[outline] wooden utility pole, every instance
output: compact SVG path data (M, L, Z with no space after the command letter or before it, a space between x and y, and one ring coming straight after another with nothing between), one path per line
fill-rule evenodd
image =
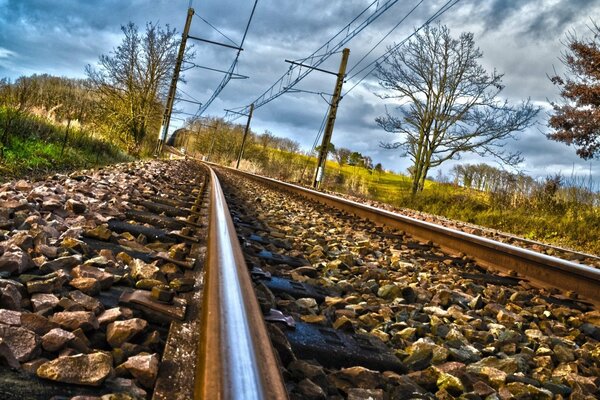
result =
M236 169L239 169L239 167L241 160L243 156L245 143L248 135L249 131L250 124L253 113L254 107L254 103L251 103L247 121L241 145L238 156L236 165Z
M346 67L350 51L348 48L343 49L342 58L337 76L337 78L325 128L322 142L313 179L312 186L316 189L318 188L323 178L326 161L335 121L339 102L341 99L341 92L345 75Z
M156 152L159 156L162 151L163 146L166 141L167 136L170 123L172 110L176 95L176 90L182 63L185 54L185 50L191 23L194 13L194 9L190 7L188 10L185 26L183 32L178 54L169 90L161 127L161 131L159 133L159 137Z

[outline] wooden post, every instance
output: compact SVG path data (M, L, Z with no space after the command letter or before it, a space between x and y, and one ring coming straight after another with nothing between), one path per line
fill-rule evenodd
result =
M239 167L241 160L243 156L245 143L248 135L249 131L250 124L253 113L254 108L254 104L253 102L250 106L247 122L244 133L240 150L238 156L236 165L236 169L239 169Z
M326 125L318 158L316 168L313 179L312 185L316 190L323 179L328 150L332 135L338 107L339 102L341 99L341 92L345 75L345 72L350 50L346 47L343 51L342 58L330 107Z

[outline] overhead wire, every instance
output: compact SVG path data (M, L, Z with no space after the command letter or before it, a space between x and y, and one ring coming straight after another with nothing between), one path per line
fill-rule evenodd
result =
M238 46L238 44L236 43L226 35L219 30L219 29L212 25L212 24L202 17L196 14L195 15L221 35L232 43L233 45Z
M342 95L345 96L363 82L370 74L374 72L378 64L385 61L399 48L424 28L434 21L455 5L462 0L448 0L440 9L429 18L418 28L408 36L401 41L390 48L379 57L348 78L347 80L350 81L362 73L369 68L371 69Z
M230 67L225 75L222 80L217 87L210 98L197 110L196 115L197 116L201 115L211 104L215 100L231 79L233 75L239 59L251 22L257 6L258 0L255 0L252 10L241 41L236 55Z
M399 1L400 0L387 0L384 4L379 4L379 0L374 0L355 17L332 37L304 60L309 60L308 68L302 73L301 66L293 65L274 83L264 92L253 101L255 110L285 93L312 72L313 68L317 67L327 60L331 55L337 52L349 41ZM352 26L361 19L361 17L370 10L374 4L377 8L367 17L355 27ZM292 79L292 74L297 68L299 72L298 76ZM345 35L336 43L333 41L341 35ZM248 104L243 110L248 110L250 106ZM320 54L323 50L325 54Z

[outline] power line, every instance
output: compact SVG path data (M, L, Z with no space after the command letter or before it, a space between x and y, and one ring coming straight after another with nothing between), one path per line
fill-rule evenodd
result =
M382 37L359 61L348 71L348 75L356 68L386 39L389 35L399 27L399 25L407 19L425 0L420 0L396 25L389 30L387 34Z
M379 4L379 0L374 0L353 19L331 38L314 52L303 60L308 62L309 67L317 67L327 60L331 55L336 53L349 41L399 1L400 0L387 0L384 4ZM302 66L296 65L292 65L286 73L285 73L272 85L266 91L253 101L255 109L261 107L285 93L312 72L312 68L308 68L303 73ZM366 18L360 22L358 22L361 18L374 4L377 8ZM334 42L340 35L343 35L336 44ZM296 71L298 71L297 77L292 78ZM244 110L249 109L249 106L245 106Z
M225 87L231 79L234 74L234 70L237 65L242 49L246 37L258 2L258 0L255 0L250 16L243 35L238 51L234 60L229 69L218 86L213 93L213 95L199 108L197 112L197 116L202 114L210 105L217 97Z
M228 40L237 47L241 47L242 46L238 46L237 43L236 43L226 35L223 33L209 22L201 16L197 15L200 19L221 35Z
M372 73L374 72L378 64L387 60L393 52L394 52L426 26L438 18L455 5L462 0L448 0L441 8L428 19L417 29L412 33L400 42L394 45L379 57L368 64L349 78L347 80L351 80L362 73L369 68L372 68L351 87L344 93L344 97L355 88Z

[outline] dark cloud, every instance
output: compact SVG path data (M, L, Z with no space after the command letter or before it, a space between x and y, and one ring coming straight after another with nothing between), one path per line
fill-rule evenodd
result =
M189 0L100 0L94 1L0 0L0 75L15 78L22 74L43 73L83 77L85 65L96 62L100 54L110 52L121 40L120 26L132 21L142 28L146 22L158 22L182 29ZM447 24L455 36L464 31L474 32L476 42L483 52L482 64L489 70L494 68L505 74L503 97L514 103L529 97L540 105L558 96L556 90L545 76L556 68L562 70L557 58L562 48L560 41L570 28L584 34L585 25L593 18L600 19L600 8L594 0L487 0L463 0L441 18L442 23ZM363 9L372 0L302 1L260 0L237 69L238 73L250 76L248 80L232 80L209 109L208 114L223 116L224 109L247 105L263 92L290 68L283 59L299 59L312 53ZM342 100L333 137L336 146L348 147L370 156L391 170L404 171L410 162L396 151L382 149L378 143L393 141L394 137L376 126L374 119L385 112L385 102L372 94L378 90L376 80L371 76ZM307 149L311 147L327 109L327 103L318 95L291 92L256 110L252 129L261 132L267 129L277 135L291 137ZM356 63L416 4L418 0L401 1L347 45L350 49L349 77L378 57L386 47L403 39L444 4L447 0L427 0L357 67ZM547 140L539 130L546 131L544 114L539 127L524 133L519 141L506 144L507 148L521 151L526 159L522 168L531 174L543 176L556 172L587 171L590 164L578 159L572 148ZM220 41L228 41L199 18L204 18L238 44L241 39L253 2L248 0L193 1L196 14L191 29L192 35ZM221 74L199 69L185 71L187 83L180 88L198 101L206 101L222 78ZM233 50L195 42L196 64L227 70L235 55ZM315 72L297 86L303 90L332 93L335 77ZM337 71L340 56L336 54L321 67ZM178 110L194 114L196 107L188 103L179 103ZM460 162L481 162L478 157L466 154ZM352 79L345 84L346 91L357 79ZM441 168L449 171L452 163ZM595 161L592 169L599 167Z

